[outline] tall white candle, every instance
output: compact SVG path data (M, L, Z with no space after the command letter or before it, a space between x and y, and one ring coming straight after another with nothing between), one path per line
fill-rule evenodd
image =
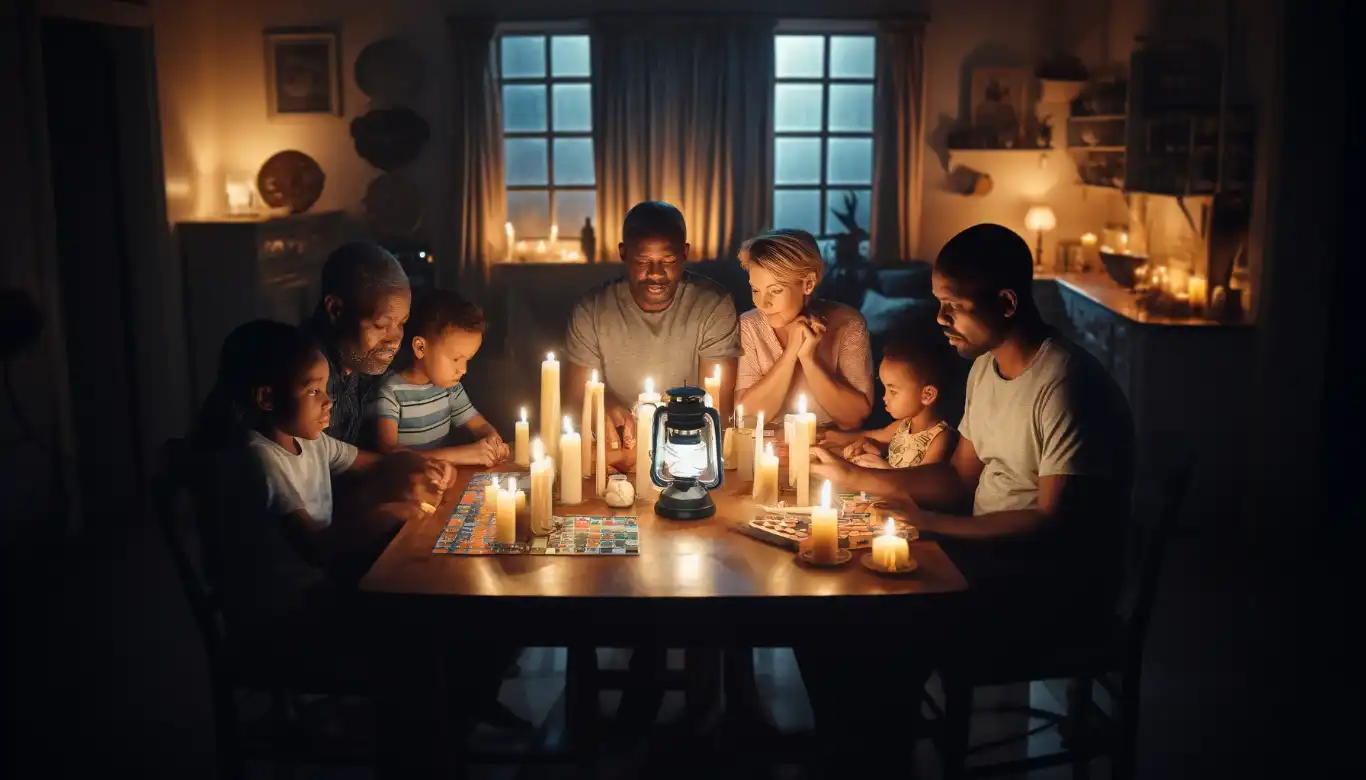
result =
M515 242L515 232L511 222L505 223L506 247L506 260L510 262L513 258L513 250Z
M764 447L765 443L764 438L765 433L764 426L764 413L761 409L757 414L754 432L754 441L753 445L754 449L753 478L757 480L757 476L759 471L760 459L764 452Z
M597 408L597 399L599 394L605 391L604 383L598 381L598 373L596 369L591 372L591 377L585 384L583 407L580 428L582 435L582 462L585 475L592 472L593 464L592 452L593 448L593 436L598 431L594 424L593 415Z
M605 424L605 386L599 386L596 395L596 426L595 430L596 448L596 462L595 466L596 486L596 496L603 497L606 493L607 476L606 453Z
M836 510L830 507L831 493L831 482L827 481L822 485L820 506L812 509L810 525L810 538L812 557L815 561L823 563L834 563L838 554L838 527Z
M582 467L581 460L582 452L580 435L573 431L571 419L566 415L563 419L564 432L560 440L561 460L559 464L561 471L561 503L570 505L582 503Z
M516 479L509 477L506 489L498 491L497 500L497 509L495 517L495 541L501 545L511 545L516 543Z
M530 464L529 441L529 425L526 407L521 407L521 420L515 422L514 464L524 467Z
M736 478L742 483L754 479L755 453L755 433L753 429L742 428L735 430L735 451L733 460L737 471ZM729 467L732 461L727 461Z
M652 461L651 445L653 417L656 407L661 401L660 393L655 392L652 378L647 377L644 381L644 390L638 397L636 413L636 456L635 493L638 500L653 501L657 490L650 476Z
M760 505L776 505L778 501L778 474L779 460L773 449L772 443L768 443L759 455L754 476L753 493L753 500Z
M555 444L559 441L561 413L560 390L560 364L555 358L554 353L549 353L546 360L542 363L541 388L540 436L551 450L550 455L552 462L558 464L560 453ZM557 471L562 474L562 468L557 466Z
M721 381L721 376L722 370L720 365L716 365L714 369L713 375L709 377L704 377L704 392L709 395L714 399L720 399Z
M744 421L744 409L742 404L737 404L735 412L735 420L734 424L736 428L745 428Z
M799 397L799 407L798 416L793 427L794 440L789 448L789 471L795 485L797 494L796 506L809 506L811 502L809 494L810 482L810 459L809 448L811 443L809 429L805 423L805 395Z
M558 238L558 224L552 224L550 230L550 234L549 241L552 246L557 242Z
M532 451L534 459L531 463L530 526L533 534L544 535L550 532L553 513L553 463L546 455L544 444L538 437L532 444Z

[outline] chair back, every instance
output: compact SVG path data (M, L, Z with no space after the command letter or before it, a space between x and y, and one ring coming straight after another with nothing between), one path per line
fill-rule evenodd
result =
M199 503L196 493L197 458L193 446L185 439L170 439L161 447L153 482L153 489L158 525L163 539L170 551L184 592L189 602L212 666L221 656L225 641L221 596L212 584L212 573L208 565L201 525L196 513Z
M1126 655L1136 664L1141 657L1156 597L1165 554L1187 494L1193 469L1188 458L1178 459L1162 482L1162 496L1158 511L1141 538L1136 567L1133 571L1127 614L1123 615L1125 626Z

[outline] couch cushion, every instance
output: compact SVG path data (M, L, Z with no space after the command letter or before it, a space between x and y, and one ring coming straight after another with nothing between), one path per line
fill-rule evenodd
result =
M937 300L931 298L892 298L872 289L865 293L860 310L867 322L870 333L876 336L883 336L900 331L933 318L938 308Z
M909 261L894 267L881 267L877 269L877 286L880 293L891 298L932 298L931 285L931 264L921 261Z

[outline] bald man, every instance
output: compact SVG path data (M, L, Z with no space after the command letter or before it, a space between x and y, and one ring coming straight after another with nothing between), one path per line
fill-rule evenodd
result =
M343 245L331 253L323 268L321 299L314 314L301 325L321 343L330 369L327 391L333 400L330 426L326 432L332 437L355 445L360 444L362 412L402 342L404 326L408 320L412 297L408 279L399 262L390 252L373 243L355 242Z

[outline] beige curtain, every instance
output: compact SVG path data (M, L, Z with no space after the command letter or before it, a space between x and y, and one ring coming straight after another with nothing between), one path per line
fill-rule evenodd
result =
M752 19L675 19L652 17L609 17L595 20L593 32L593 100L599 224L599 258L616 260L622 219L631 206L643 200L665 200L679 207L687 220L693 260L734 257L742 240L766 227L771 210L770 130L772 121L773 21Z
M873 259L883 263L916 259L920 234L923 193L924 108L925 86L923 41L923 21L883 21L878 32L875 101L875 170L871 218L872 228L870 241Z
M494 24L491 20L456 19L450 21L453 44L452 107L453 220L455 257L438 257L438 283L445 287L476 291L487 283L491 265L503 250L506 197L503 154L501 104L495 59Z

